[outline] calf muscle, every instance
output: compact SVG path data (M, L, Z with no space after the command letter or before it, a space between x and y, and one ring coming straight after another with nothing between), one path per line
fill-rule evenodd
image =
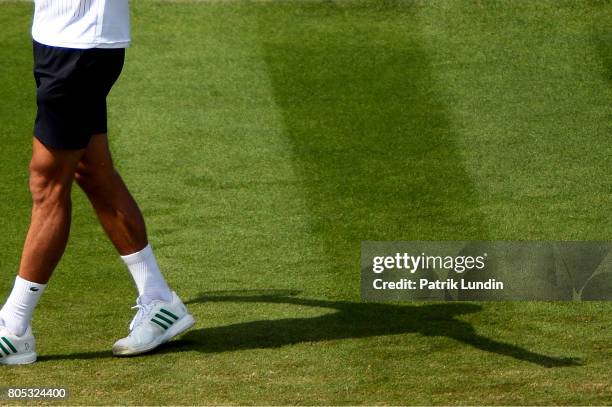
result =
M120 254L125 255L137 252L144 248L147 244L146 226L141 212L118 172L114 168L108 146L106 135L98 135L93 137L87 149L76 170L75 177L78 184L85 193L92 205L105 232Z
M58 151L49 149L34 137L29 183L32 196L32 206L31 221L24 245L19 270L20 277L33 282L44 284L48 281L63 253L67 243L70 227L71 207L70 192L76 166L85 150Z

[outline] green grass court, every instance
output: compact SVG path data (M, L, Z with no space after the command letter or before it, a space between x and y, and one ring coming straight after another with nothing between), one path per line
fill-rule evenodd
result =
M116 163L144 212L152 244L170 283L189 305L199 324L189 333L150 356L125 359L111 358L110 346L126 332L136 294L130 276L103 233L84 195L75 187L72 232L68 249L34 317L40 362L30 366L0 368L0 386L68 386L71 404L513 404L610 404L612 400L612 305L608 303L433 303L371 304L359 302L359 253L361 240L609 240L612 232L612 4L608 1L356 1L132 1L133 45L129 50L123 75L110 95L110 137ZM30 211L27 172L35 107L30 36L32 2L0 1L0 235L2 239L0 293L7 296L17 265Z

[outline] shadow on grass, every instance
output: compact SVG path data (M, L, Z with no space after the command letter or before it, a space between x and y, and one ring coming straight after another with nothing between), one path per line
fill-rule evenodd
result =
M471 303L438 303L419 306L320 300L292 297L294 292L269 290L262 292L241 291L208 293L187 302L187 304L235 302L248 304L255 303L270 303L333 309L337 312L314 317L280 319L276 320L260 320L215 327L191 330L179 339L162 346L157 353L166 353L188 351L198 351L204 353L215 353L254 349L266 349L302 343L404 334L417 334L451 338L480 350L513 358L546 367L581 366L579 359L553 357L533 352L515 345L496 341L477 334L471 324L457 319L459 315L481 312L482 306ZM40 356L39 361L74 359L89 359L111 357L110 352L91 352L66 355Z

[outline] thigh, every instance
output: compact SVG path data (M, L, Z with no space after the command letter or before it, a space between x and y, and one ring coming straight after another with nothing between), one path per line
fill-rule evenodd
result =
M106 99L109 93L116 81L119 77L123 67L125 51L124 49L91 49L86 51L81 59L82 80L84 85L81 87L87 89L87 95L85 95L86 103L91 107L91 111L88 116L89 124L88 130L91 137L95 134L107 133L107 108Z
M34 74L37 86L37 102L38 108L34 134L44 144L56 150L86 149L93 134L107 133L107 120L106 97L121 71L123 64L124 49L107 50L99 49L70 49L47 46L34 42Z
M83 129L87 124L87 109L82 96L83 92L78 70L79 61L84 50L71 49L52 47L34 42L34 75L37 87L37 96L36 100L38 108L35 123L34 135L41 143L54 150L84 149L88 141L85 137Z
M72 182L74 178L74 173L77 166L84 154L85 150L55 150L50 148L35 138L33 140L32 157L30 163L30 171L31 177L34 176L47 184L68 184Z

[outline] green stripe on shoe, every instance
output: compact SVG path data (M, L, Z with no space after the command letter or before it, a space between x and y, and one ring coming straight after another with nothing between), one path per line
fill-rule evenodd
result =
M17 353L17 350L13 345L6 337L2 337L2 339L10 348L14 353Z
M175 322L163 316L158 313L156 313L155 316L157 318L163 321L164 321L170 325L171 325Z
M155 319L151 319L151 322L155 323L160 326L165 330L169 329L168 328L167 326L160 322Z
M4 352L7 356L11 354L10 353L2 344L3 343L0 343L0 347Z
M160 312L161 312L169 316L175 320L176 320L180 319L174 314L169 311L166 310L162 308L161 307Z

